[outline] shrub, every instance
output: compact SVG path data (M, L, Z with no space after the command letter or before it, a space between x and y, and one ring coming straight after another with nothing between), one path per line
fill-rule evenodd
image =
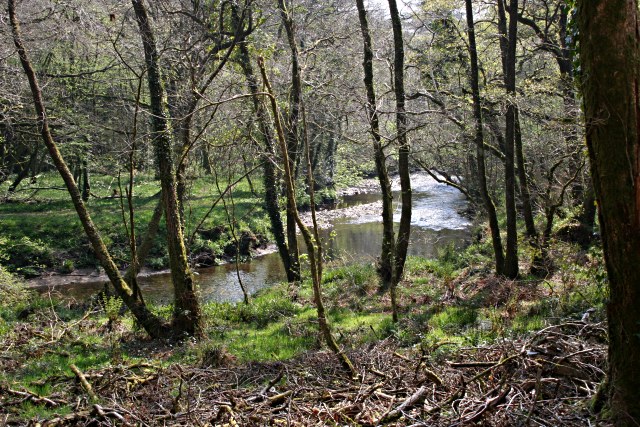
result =
M26 287L22 280L13 274L6 270L6 268L0 265L0 321L6 321L14 319L17 313L23 310L28 306L33 295Z

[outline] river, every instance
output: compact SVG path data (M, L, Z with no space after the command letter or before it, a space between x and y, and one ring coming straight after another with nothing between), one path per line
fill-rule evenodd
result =
M416 173L412 175L413 202L412 225L409 254L430 257L436 256L438 249L451 244L462 247L469 241L471 221L461 213L468 208L467 201L459 191L437 182L426 174ZM329 219L322 222L327 226L320 231L326 252L335 263L374 262L380 251L382 227L380 216L380 194L375 192L345 195L335 211L327 212ZM238 281L235 263L231 263L197 270L196 280L204 301L241 301L243 297ZM38 279L30 283L41 292L51 291L66 299L85 300L102 289L106 280L101 276L79 276L69 275ZM278 253L268 253L239 265L242 282L251 294L284 280L285 276ZM146 300L157 303L167 303L172 301L172 288L169 274L165 272L140 276L139 282ZM393 189L398 200L397 182L394 182ZM397 222L400 216L398 208L393 219Z

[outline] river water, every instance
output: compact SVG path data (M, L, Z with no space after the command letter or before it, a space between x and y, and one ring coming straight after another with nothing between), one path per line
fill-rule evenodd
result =
M452 244L462 248L470 239L470 220L461 214L468 206L463 195L451 187L438 183L426 174L417 173L412 175L413 202L412 225L409 254L427 257L435 257L439 248ZM336 209L346 209L348 216L339 216L328 221L329 228L321 230L325 251L334 263L374 262L380 251L382 227L380 216L380 193L346 195ZM203 301L241 301L243 297L238 281L235 263L198 269L196 277ZM278 253L270 253L255 258L239 265L239 273L243 283L251 294L284 280L285 276ZM84 300L102 289L106 280L101 277L75 277L71 275L65 280L43 280L33 283L42 292L50 290L66 299ZM168 303L172 301L172 288L168 272L141 276L139 281L145 300L157 303ZM398 184L394 181L393 189L398 201ZM398 223L400 214L397 208L394 218Z

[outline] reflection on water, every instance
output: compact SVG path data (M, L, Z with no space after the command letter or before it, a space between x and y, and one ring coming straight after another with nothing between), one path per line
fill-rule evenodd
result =
M423 174L412 174L413 198L412 227L409 254L430 257L436 256L438 249L451 244L462 246L468 240L470 221L460 214L467 206L465 199L457 190L442 184ZM380 251L382 227L379 213L367 213L354 218L343 218L333 221L331 230L322 230L321 237L325 247L325 252L331 259L339 259L343 262L366 261L374 262ZM243 297L238 281L236 267L234 263L198 270L197 281L204 301L241 301ZM285 276L277 252L254 258L251 262L238 265L240 278L250 294L283 280ZM167 303L172 301L172 288L168 274L157 274L139 279L145 299L150 302ZM84 282L59 286L56 290L68 298L85 299L102 289L105 281ZM339 208L369 203L379 200L379 194L359 194L345 197ZM393 218L399 222L399 210Z

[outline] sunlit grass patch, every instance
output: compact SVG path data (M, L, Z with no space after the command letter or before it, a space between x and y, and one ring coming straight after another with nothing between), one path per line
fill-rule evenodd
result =
M40 175L35 185L25 180L11 196L12 203L0 203L0 224L5 239L4 250L13 256L4 263L13 271L18 271L27 276L36 276L46 269L63 269L62 260L73 259L75 268L96 267L98 261L92 256L80 222L61 179L55 171ZM122 209L120 196L129 182L123 176L120 189L116 176L95 174L91 176L91 192L95 197L90 197L86 204L93 220L117 263L127 265L130 257L125 227L122 223ZM245 179L233 186L234 210L237 230L249 230L264 237L270 234L268 221L262 206L259 181L254 184L258 195L252 193ZM190 236L209 211L219 194L213 176L196 176L190 183L185 205L185 223L186 237ZM135 179L133 194L137 236L143 236L157 203L160 185L152 174L138 174ZM167 268L165 224L161 224L147 265L156 268ZM228 220L222 203L217 204L202 223L202 229L211 229L219 226L228 227ZM225 246L231 239L227 232L222 234L223 242L216 246L216 255L222 255ZM193 250L198 251L203 244L202 239L195 239ZM28 254L21 246L34 242ZM226 184L221 182L221 191L226 190ZM38 262L27 264L25 260L34 260Z
M249 328L233 330L225 334L224 343L229 352L235 356L239 362L281 360L289 359L313 347L317 341L317 327L310 328L311 324L298 323L297 325L292 325L285 322L277 322L262 328ZM296 322L302 322L298 318Z
M545 316L537 315L530 315L522 314L524 315L519 315L514 318L510 325L510 329L514 335L519 335L537 331L549 325L549 321Z
M383 338L384 329L388 318L390 318L388 313L372 313L368 312L362 313L352 312L345 310L341 310L336 312L332 312L330 316L333 326L341 344L353 347L369 342L373 342Z
M21 418L25 420L34 419L51 419L69 414L72 412L71 406L67 405L50 408L43 405L39 405L28 401L21 404L19 409L20 413L19 414Z
M429 319L428 323L431 327L458 332L463 330L467 327L475 324L478 316L477 310L472 308L462 307L450 306L435 314Z

